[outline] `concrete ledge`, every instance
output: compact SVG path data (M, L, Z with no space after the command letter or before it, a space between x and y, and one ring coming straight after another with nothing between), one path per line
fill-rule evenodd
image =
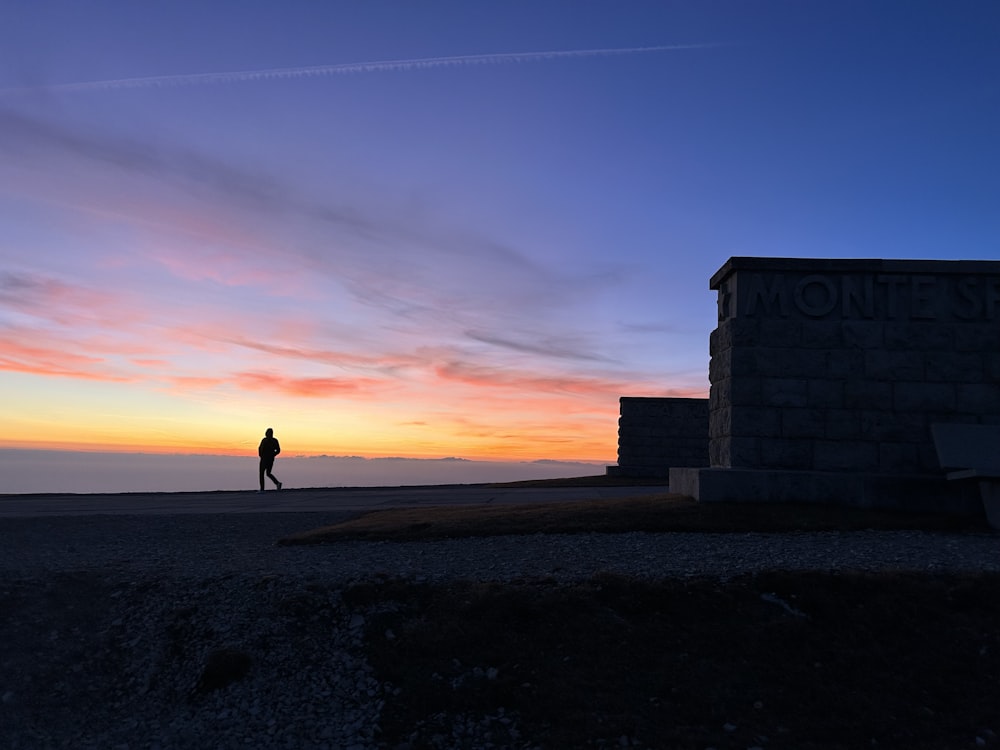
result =
M948 482L942 477L933 475L879 475L843 472L764 470L732 468L671 468L669 478L670 492L692 497L700 502L781 502L847 505L857 507L969 515L977 515L983 513L983 502L977 491Z

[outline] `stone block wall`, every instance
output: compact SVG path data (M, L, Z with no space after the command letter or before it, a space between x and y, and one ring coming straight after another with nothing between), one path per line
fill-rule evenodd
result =
M618 439L618 465L607 469L609 476L666 477L673 466L705 466L708 460L708 399L637 397L621 397Z
M710 340L709 463L711 467L905 474L940 473L928 426L935 422L1000 423L1000 261L919 261L732 258L712 278L711 287L718 291L719 323Z

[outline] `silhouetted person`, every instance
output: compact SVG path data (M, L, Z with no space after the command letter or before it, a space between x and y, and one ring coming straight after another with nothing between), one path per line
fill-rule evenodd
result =
M259 491L264 492L264 481L265 473L274 483L279 491L283 485L271 472L275 458L281 451L279 441L273 437L273 428L267 428L265 435L259 446L258 453L260 458L259 469Z

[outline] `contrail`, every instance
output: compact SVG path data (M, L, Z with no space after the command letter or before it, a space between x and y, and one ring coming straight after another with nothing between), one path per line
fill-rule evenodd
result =
M711 48L720 45L705 43L701 44L666 45L641 47L487 54L367 62L243 71L219 72L140 77L16 88L0 89L0 95L5 95L38 91L61 92L90 91L136 88L175 87L280 79L417 70L434 68L525 63L557 59L646 54L655 52Z

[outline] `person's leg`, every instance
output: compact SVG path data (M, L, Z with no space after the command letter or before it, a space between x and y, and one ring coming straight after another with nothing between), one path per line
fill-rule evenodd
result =
M265 474L275 485L279 490L281 487L281 482L272 474L273 462L273 458L269 460L266 457L261 460L260 484L262 492L264 488L264 478Z

